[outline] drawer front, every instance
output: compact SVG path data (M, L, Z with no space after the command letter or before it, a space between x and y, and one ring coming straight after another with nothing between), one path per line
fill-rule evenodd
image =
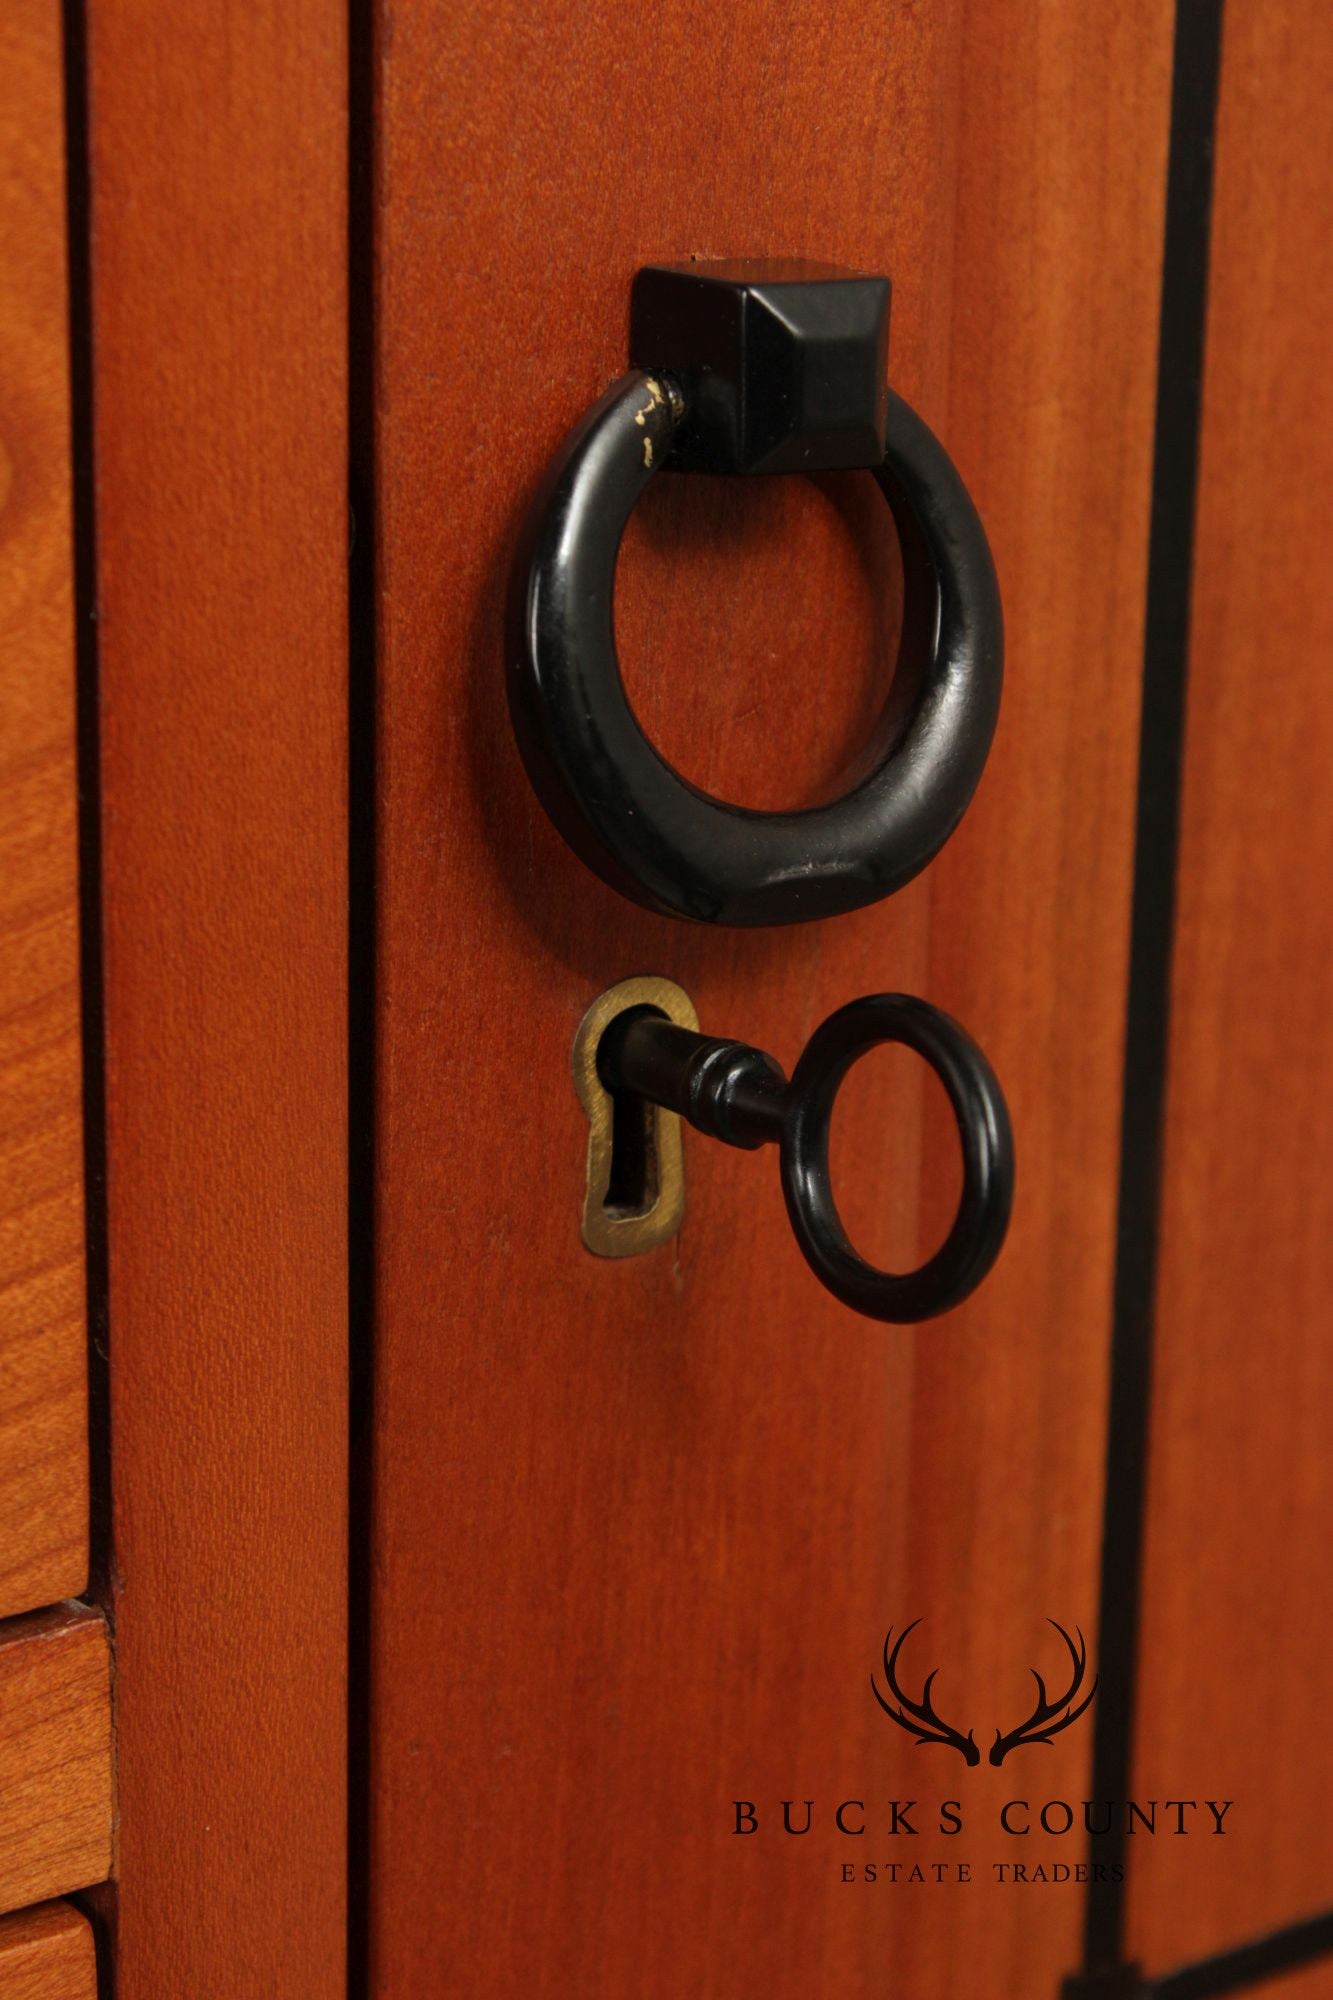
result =
M0 1989L8 2000L97 2000L97 1970L92 1929L82 1913L67 1903L53 1902L0 1919Z
M0 1631L0 1909L10 1910L104 1881L112 1871L111 1643L102 1614L69 1606L9 1621Z

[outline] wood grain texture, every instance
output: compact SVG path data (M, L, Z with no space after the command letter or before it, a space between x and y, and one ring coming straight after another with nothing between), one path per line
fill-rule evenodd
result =
M8 2000L96 2000L97 1976L92 1932L86 1916L65 1902L52 1902L0 1919L0 1989Z
M1228 1841L1173 1844L1154 1883L1130 1881L1134 1952L1152 1966L1202 1955L1333 1904L1327 1801L1333 1788L1333 1742L1326 1721L1333 1690L1333 1603L1327 1582L1333 1501L1327 1434L1333 1395L1333 1143L1327 1111L1333 1082L1330 1012L1333 704L1327 665L1333 645L1323 492L1333 474L1333 393L1327 364L1333 261L1326 216L1327 107L1333 84L1333 20L1315 0L1227 10L1219 104L1158 1289L1136 1787L1237 1800Z
M1093 1621L1171 27L1167 4L849 8L671 5L640 33L612 8L440 10L409 0L379 14L377 266L380 584L380 1079L372 1991L403 2000L442 1981L473 1995L897 1992L1001 2000L1054 1990L1077 1955L1078 1894L991 1889L989 1814L1020 1785L894 1733L867 1689L886 1625L922 1616L920 1663L981 1727L1023 1704L1047 1615ZM628 282L640 262L684 255L804 254L893 274L892 380L942 433L982 504L1005 591L1011 670L1000 739L970 819L931 873L885 907L798 931L707 935L631 909L578 867L532 801L510 743L501 682L503 586L518 517L549 450L623 361ZM707 1027L746 1035L789 1061L824 1014L864 990L916 989L962 1013L996 1057L1019 1127L1020 1202L1004 1263L972 1308L921 1331L874 1328L847 1315L813 1284L787 1232L772 1161L687 1141L687 1219L673 1249L611 1266L578 1244L584 1138L568 1050L587 1001L617 978L651 970L683 982ZM886 527L855 482L660 483L630 524L616 606L628 681L647 726L690 777L758 804L797 803L828 781L884 681L897 569ZM866 1247L905 1258L937 1226L951 1163L916 1074L886 1058L858 1071L837 1138L864 1178L845 1206ZM844 1887L836 1801L955 1796L965 1775L969 1840L921 1835L911 1859L974 1862L969 1888ZM1071 1735L1024 1775L1081 1798L1089 1743ZM817 1830L801 1841L775 1829L781 1799L816 1800ZM732 1836L733 1799L760 1804L761 1833Z
M107 1623L101 1614L72 1604L7 1622L0 1634L0 1909L8 1910L103 1881L111 1871L113 1838L111 1660Z
M0 233L7 247L0 271L0 1617L72 1596L86 1587L88 1561L88 1492L79 975L77 806L61 33L59 9L47 0L21 0L0 18Z
M145 3L88 10L108 1121L112 1443L121 1829L118 1964L119 2000L191 1994L319 1999L344 1992L346 1581L346 41L343 9L322 0L279 6L189 5L166 12Z

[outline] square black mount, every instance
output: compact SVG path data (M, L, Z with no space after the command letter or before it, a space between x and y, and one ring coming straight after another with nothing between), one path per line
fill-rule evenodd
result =
M890 280L807 262L720 262L645 267L636 274L631 295L630 365L674 378L684 396L687 410L676 432L667 468L718 473L789 473L878 466L885 453Z

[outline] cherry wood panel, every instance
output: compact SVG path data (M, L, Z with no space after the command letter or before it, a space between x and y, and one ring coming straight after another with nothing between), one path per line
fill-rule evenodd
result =
M1326 223L1327 108L1333 85L1333 24L1317 0L1277 0L1266 8L1228 8L1220 82L1157 1312L1135 1788L1237 1800L1229 1840L1172 1844L1153 1879L1130 1877L1131 1939L1150 1966L1193 1958L1333 1903L1327 1800L1333 1787L1333 1741L1326 1720L1333 1691L1333 1608L1327 1576L1333 1509L1327 1430L1333 1389L1328 1333L1333 1320L1333 1152L1328 1115L1333 1069L1328 1023L1333 916L1327 885L1333 856L1333 697L1326 669L1333 643L1322 494L1333 474L1333 400L1325 351L1333 300L1333 248Z
M1052 1616L1093 1623L1171 31L1163 0L1116 6L730 9L673 4L635 25L611 8L444 10L411 1L378 12L376 213L379 592L379 1171L370 1988L403 1997L445 1982L472 1995L907 1992L983 2000L1051 1991L1077 1956L1078 1895L993 1884L993 1810L1022 1785L893 1732L867 1688L886 1625L921 1615L921 1658L966 1723L1017 1719ZM892 380L943 434L984 508L1006 600L1011 674L998 744L973 812L941 862L888 906L800 931L709 935L630 909L568 856L530 796L509 740L501 677L504 579L522 505L560 434L623 364L628 281L644 260L799 253L893 274ZM676 1243L644 1259L599 1264L579 1246L584 1134L568 1053L583 1007L614 979L651 970L682 981L708 1027L748 1035L790 1062L821 1016L858 992L903 986L956 1008L993 1051L1019 1127L1020 1195L1011 1245L983 1296L942 1325L889 1331L852 1319L815 1287L786 1231L773 1163L687 1140L687 1218ZM616 606L629 684L649 729L692 778L763 805L799 802L827 783L884 682L897 570L888 531L858 482L663 482L630 524ZM953 1163L912 1067L885 1059L858 1070L837 1138L860 1180L846 1207L868 1248L905 1258L938 1226ZM965 1785L968 1840L876 1841L874 1857L973 1863L969 1888L846 1887L830 1815L839 1798L956 1797ZM1023 1777L1082 1798L1089 1743L1074 1732ZM816 1800L817 1828L802 1841L775 1829L781 1799ZM733 1799L759 1803L761 1832L733 1836Z
M100 1882L111 1872L113 1823L111 1716L111 1652L106 1620L100 1613L70 1604L10 1621L0 1631L0 1909L8 1910Z
M346 40L343 8L320 0L274 8L194 3L166 11L141 3L88 10L110 1281L109 1303L120 1817L119 1998L342 1995L344 1958L346 1597Z
M988 525L1005 603L1007 664L1004 709L987 773L962 828L931 869L928 995L972 1026L1002 1077L1017 1133L1018 1189L1010 1239L991 1279L968 1306L913 1341L907 1503L892 1603L930 1620L932 1653L977 1721L982 1750L1031 1711L1035 1668L1053 1691L1067 1683L1068 1661L1048 1619L1082 1629L1095 1662L1132 860L1174 10L1170 5L1028 8L969 6L959 76L960 139L947 438ZM931 1843L932 1861L972 1851L976 1894L922 1913L901 1908L886 1967L892 1989L919 1995L1052 1995L1080 1955L1081 1893L1068 1838L998 1835L998 1812L1009 1798L1083 1800L1092 1789L1089 1717L1065 1735L972 1772L939 1768L958 1760L905 1743L890 1772L917 1797L962 1797L969 1834ZM928 1240L941 1240L957 1185L953 1134L927 1124L922 1198ZM1048 1889L995 1878L997 1864L1071 1868Z
M85 1916L66 1902L52 1902L0 1919L0 1988L8 2000L96 2000L97 1978L92 1931Z
M63 1599L85 1588L88 1564L88 1485L79 970L77 818L61 17L52 0L19 0L0 17L0 231L7 248L0 270L0 1617Z

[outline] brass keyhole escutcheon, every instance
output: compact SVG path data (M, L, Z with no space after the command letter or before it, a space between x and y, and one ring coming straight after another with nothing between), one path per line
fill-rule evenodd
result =
M608 1025L622 1013L644 1010L697 1033L699 1017L688 995L671 980L647 974L619 982L594 1000L577 1029L572 1051L573 1079L590 1125L581 1236L586 1247L599 1257L634 1257L656 1247L677 1233L685 1213L681 1121L676 1113L639 1097L606 1091L597 1072L597 1050Z
M601 1255L620 1256L650 1247L678 1228L682 1211L680 1117L713 1141L747 1152L774 1145L787 1215L800 1252L825 1288L850 1309L888 1324L909 1324L946 1312L970 1295L991 1268L1003 1244L1012 1207L1015 1171L1012 1132L1002 1090L984 1054L958 1022L920 997L894 992L865 994L837 1009L815 1028L789 1077L774 1056L731 1037L699 1034L689 997L665 980L638 979L611 988L586 1015L576 1043L575 1070L592 1131L583 1231L586 1244ZM963 1188L952 1226L941 1248L918 1268L901 1273L876 1268L857 1253L841 1222L830 1170L830 1127L838 1094L860 1057L883 1044L902 1044L922 1057L945 1086L957 1123L963 1156Z

